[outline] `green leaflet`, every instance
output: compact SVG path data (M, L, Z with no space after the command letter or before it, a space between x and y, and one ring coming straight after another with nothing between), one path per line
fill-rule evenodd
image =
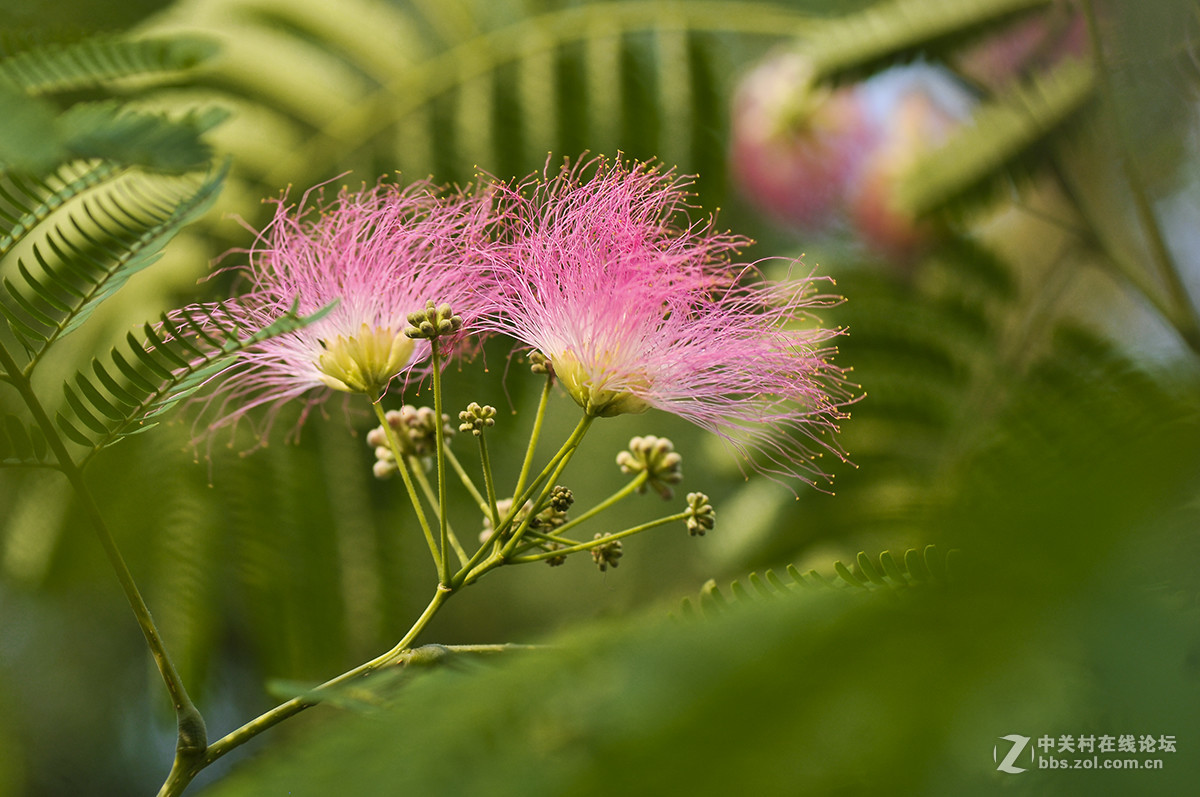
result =
M225 112L215 109L200 111L191 110L176 116L155 112L139 111L113 100L75 104L60 113L40 98L20 93L0 79L0 99L7 111L0 121L0 169L31 177L48 174L69 161L101 158L125 165L135 165L170 173L178 173L205 167L213 153L200 136L225 119Z
M223 119L221 111L191 111L174 115L133 110L128 102L129 86L122 86L123 99L77 102L61 111L42 95L97 88L108 89L124 78L160 76L191 68L215 53L215 44L202 38L177 37L139 40L117 37L90 37L77 42L38 44L0 60L0 104L6 109L0 120L0 169L32 176L45 176L72 159L104 158L126 165L135 164L174 173L204 167L212 155L200 135Z
M0 105L5 111L0 118L0 169L17 169L33 173L49 171L67 158L65 144L59 139L56 129L56 112L52 105L43 99L28 95L10 81L0 78Z
M38 427L28 425L17 416L5 413L0 424L0 466L24 466L44 464L48 449L45 436Z
M113 101L95 103L77 103L61 114L57 121L58 134L70 156L79 159L99 158L169 173L180 173L202 168L212 159L211 147L202 139L202 135L225 119L228 114L221 110L190 111L177 118L160 113L150 113L132 109Z
M7 228L0 234L0 258L5 255L53 212L85 191L114 176L122 168L114 163L101 160L65 164L51 176L41 179L9 175L6 181L0 181L0 199L7 204L2 214Z

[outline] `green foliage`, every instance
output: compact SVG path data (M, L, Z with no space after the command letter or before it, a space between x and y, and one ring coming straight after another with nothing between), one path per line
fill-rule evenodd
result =
M904 600L846 600L834 590L808 590L799 599L754 602L722 613L709 622L667 624L655 618L610 624L556 637L547 649L511 656L494 667L435 671L409 681L389 707L323 718L318 730L234 773L211 793L225 797L279 790L313 796L338 788L369 795L402 790L422 794L557 795L757 793L772 794L918 793L932 795L1034 793L1048 776L1034 771L1025 785L995 771L993 749L1003 734L1053 735L1134 724L1168 728L1180 739L1198 729L1192 709L1200 696L1183 669L1196 631L1161 602L1136 590L1090 591L1093 603L1056 611L1046 595L1005 582L1011 564L1002 562L989 580L946 590L911 590ZM1085 782L1054 790L1064 794L1172 793L1186 785L1194 770L1182 751L1146 787L1146 772L1080 773ZM1146 649L1115 676L1140 685L1133 699L1114 698L1109 678L1095 673L1096 662L1120 657L1123 643L1099 631L1115 628Z
M36 466L43 463L48 452L46 438L39 428L29 426L17 416L5 413L3 417L3 427L0 427L0 465L9 466Z
M229 167L211 168L211 153L201 134L225 118L221 111L194 111L177 120L138 110L116 100L71 103L58 114L36 95L111 84L115 79L175 72L192 66L213 53L212 45L196 39L156 40L87 39L70 45L34 47L0 61L0 90L15 106L18 150L23 135L46 140L53 158L10 159L0 179L0 216L7 224L0 241L0 265L4 265L0 309L12 339L24 349L24 362L5 350L6 378L22 395L35 423L45 416L44 399L31 398L34 373L54 344L80 327L134 275L156 262L175 235L213 206ZM73 468L113 442L154 425L152 420L216 373L234 354L264 339L294 330L308 321L291 311L263 330L237 329L215 315L163 317L158 326L143 325L144 342L129 333L123 346L111 349L108 365L99 358L61 385L63 406L56 414L57 431L6 414L4 448L11 462ZM48 434L58 434L86 448L78 463L64 461L60 449L48 460Z
M763 36L784 37L806 31L812 15L785 3L717 2L520 2L390 3L251 0L204 1L176 10L169 25L197 25L219 36L228 55L208 70L203 81L213 89L208 97L241 112L217 139L234 156L238 193L255 200L288 184L307 185L348 168L361 180L396 169L413 178L433 173L439 181L469 181L477 167L506 178L542 169L548 154L573 156L585 150L654 158L703 176L709 196L718 197L724 166L724 101L738 48Z
M62 387L69 412L60 412L55 420L66 437L89 450L84 459L126 436L153 428L156 418L229 364L231 357L263 341L295 330L326 314L332 306L305 317L298 316L295 306L269 325L258 330L241 329L211 312L199 310L193 314L181 310L177 317L163 315L157 328L147 323L142 327L145 343L129 333L124 347L111 349L109 366L95 358L89 373L79 372Z
M42 176L73 160L101 158L175 173L203 167L211 159L211 151L199 137L221 119L221 114L212 111L184 113L180 118L137 110L115 100L73 103L61 111L44 95L93 88L113 89L115 82L132 77L158 77L194 66L214 53L213 43L197 39L142 40L90 38L75 43L38 45L0 59L0 103L7 109L0 123L0 165L6 170Z
M0 78L33 95L72 91L104 85L114 80L190 69L216 54L216 46L213 41L194 37L176 37L159 39L134 39L111 37L91 37L69 43L50 43L7 54L0 62Z
M945 51L960 45L983 30L1008 21L1017 16L1049 5L1050 0L883 0L860 12L828 20L806 33L803 50L813 60L816 77L829 79L850 72L861 73L913 55Z
M1010 188L1014 180L1034 174L1048 162L1058 140L1054 136L1085 109L1094 92L1094 77L1091 68L1079 61L1067 61L1045 76L1038 77L977 109L967 127L954 133L944 145L925 154L907 171L908 177L897 187L896 202L916 217L951 208L961 213L992 199L1003 189Z
M5 255L54 211L70 200L115 174L121 168L115 163L101 161L74 165L76 169L65 167L47 181L7 174L5 184L0 189L0 196L5 202L3 218L7 226L0 238L0 257Z
M858 553L852 569L839 560L833 563L834 578L829 578L813 568L805 574L793 565L787 565L785 578L768 569L763 574L753 573L748 575L749 589L736 579L729 586L733 602L781 597L814 588L850 589L854 591L897 590L918 586L945 584L956 565L949 560L958 556L955 550L943 555L933 544L921 549L908 549L898 558L889 551L882 551L876 559L863 552ZM704 585L700 597L700 608L708 616L730 605L730 600L721 591L714 579ZM685 598L682 607L683 616L695 615L696 610L690 600Z
M68 156L80 159L101 158L129 164L134 164L158 171L177 173L202 168L212 159L211 148L200 139L202 135L227 117L224 111L211 109L203 112L188 112L176 120L157 113L146 113L126 108L114 102L75 104L59 117L59 126L67 131L64 142Z
M65 149L57 134L54 109L49 103L30 97L6 81L0 79L0 106L5 109L4 119L0 124L0 167L7 169L17 168L36 172L51 169L66 158Z
M52 186L48 181L11 178L12 192L0 188L0 195L11 203L9 217L18 216L18 222L0 242L0 253L32 235L28 263L24 257L15 258L19 280L4 278L0 308L13 334L29 355L28 371L55 340L72 332L88 319L98 305L119 289L134 274L154 263L177 232L207 211L215 199L225 175L225 168L206 175L176 179L119 177L112 163L87 163L77 170L61 169ZM50 221L49 212L77 198ZM101 190L83 192L103 182Z

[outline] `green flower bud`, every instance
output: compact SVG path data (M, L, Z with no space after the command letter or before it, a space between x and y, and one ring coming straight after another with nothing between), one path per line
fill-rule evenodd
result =
M620 540L615 540L608 543L591 549L591 556L601 572L605 572L610 566L616 568L622 555L622 545ZM600 539L606 535L598 532L593 539Z
M549 375L553 375L553 367L550 359L538 351L532 351L528 357L531 372L535 374Z
M560 566L566 562L567 558L565 554L554 556L543 560L551 567L555 567ZM558 543L546 543L542 545L542 549L548 552L561 549L563 546Z
M477 437L481 436L484 428L493 426L495 423L496 409L489 405L482 406L473 401L467 409L459 413L460 422L459 431L470 432Z
M462 318L452 312L450 305L446 304L438 306L430 299L424 310L410 313L407 318L410 325L403 332L409 338L433 339L437 337L451 334L461 329L463 325Z
M702 493L689 493L687 497L688 503L686 523L689 534L693 536L704 536L705 532L712 529L714 525L715 511L709 502L708 496Z
M682 482L682 458L674 449L673 443L669 439L648 435L631 438L628 451L622 451L617 455L616 462L624 473L634 475L645 471L648 476L646 483L651 487L664 499L670 499L673 495L673 491L668 485ZM639 491L644 491L645 484Z

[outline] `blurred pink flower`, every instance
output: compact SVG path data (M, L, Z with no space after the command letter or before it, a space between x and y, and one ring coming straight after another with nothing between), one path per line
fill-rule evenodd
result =
M734 179L746 199L781 223L804 230L816 230L831 223L841 207L842 197L864 154L872 148L878 133L867 122L863 107L851 89L831 90L813 85L811 63L799 53L785 52L768 58L741 81L733 101L730 164Z
M556 175L505 191L497 199L514 207L521 226L506 247L496 251L495 289L479 327L513 337L548 357L561 384L589 416L604 417L660 409L679 416L726 439L743 456L756 449L768 461L752 463L755 468L795 475L809 482L825 474L813 462L812 446L844 456L831 437L854 390L829 359L835 350L825 344L842 332L814 325L810 310L835 304L841 299L815 293L820 280L807 275L781 283L765 282L754 266L729 263L746 240L714 230L711 222L689 223L684 180L655 166L598 160L564 168Z
M846 195L847 211L854 228L868 246L891 261L901 264L911 263L935 237L934 227L916 219L896 203L895 194L898 185L923 155L940 147L961 123L960 118L947 103L939 100L929 78L911 80L888 91L883 133L878 144L861 162L856 176Z
M862 83L831 89L814 85L811 66L801 53L784 53L770 57L743 80L734 102L731 168L743 196L777 220L810 233L847 224L871 250L901 264L910 261L930 240L932 228L917 222L894 203L896 186L922 154L938 147L969 113L971 103L965 91L944 72L925 65L892 68Z
M448 304L469 324L476 314L470 295L479 270L470 268L488 239L491 211L485 198L444 194L426 181L403 188L382 182L354 193L344 188L329 202L318 188L306 192L297 206L287 205L285 196L275 202L275 215L249 251L244 272L250 283L245 293L215 308L216 316L248 329L259 329L273 322L295 305L303 316L337 302L331 312L306 327L263 342L242 353L214 379L220 386L207 402L215 417L210 429L235 424L253 408L269 405L265 435L277 411L289 400L306 397L306 411L329 396L329 389L379 398L394 380L428 368L430 342L406 337L407 314L424 308L427 300ZM439 339L450 353L463 342L463 334Z

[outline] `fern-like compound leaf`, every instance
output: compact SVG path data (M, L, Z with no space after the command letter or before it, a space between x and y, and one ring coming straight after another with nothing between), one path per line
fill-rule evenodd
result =
M907 173L895 192L897 204L916 216L947 210L963 211L991 199L999 191L1041 164L1055 135L1083 110L1094 94L1094 76L1090 66L1080 61L1067 61L1052 71L977 109L971 124L955 132L943 146L922 156Z
M833 562L834 578L827 577L815 569L805 574L793 565L787 565L785 577L769 570L762 574L752 573L745 577L751 588L736 579L729 586L730 597L726 597L712 580L706 583L699 596L699 603L702 611L710 615L732 605L793 594L808 589L839 589L862 592L899 590L919 586L946 585L955 566L948 562L957 552L944 553L932 544L923 548L906 550L899 558L887 549L874 558L863 551L856 555L854 568L840 561ZM688 600L683 610L685 614L696 612Z
M911 56L956 45L976 34L983 28L1003 22L1021 14L1049 5L1049 0L885 0L859 12L823 22L805 36L804 52L812 59L816 76L828 78L870 70L903 56Z
M7 227L0 234L0 257L4 256L23 240L55 211L84 192L115 176L122 168L112 161L84 161L64 165L53 175L44 179L28 178L10 174L0 180L0 217Z
M198 37L151 38L136 40L114 37L97 37L69 43L52 43L35 45L0 60L0 76L30 94L42 94L77 90L104 84L116 79L189 69L211 57L217 50L216 42Z
M231 123L237 168L269 192L290 181L301 184L328 170L334 157L342 168L384 162L410 175L435 174L446 180L470 180L475 168L510 176L542 168L548 155L619 150L638 158L656 157L716 181L724 168L725 144L714 121L723 117L726 85L735 66L728 57L730 42L797 36L811 26L812 13L791 3L720 0L663 3L656 0L566 3L517 2L385 3L351 0L332 4L318 0L223 0L219 16L210 1L178 9L188 21L220 30L228 56L204 77L223 101L248 109ZM236 65L258 64L252 71Z
M94 358L89 369L77 373L63 387L66 406L57 416L57 425L67 438L88 449L80 461L86 462L99 451L121 439L152 427L157 417L191 393L242 352L266 340L293 331L323 316L331 307L302 317L295 306L270 325L258 330L242 330L214 317L214 311L197 310L173 318L164 315L157 326L144 325L145 342L129 334L124 345L111 350L108 363ZM213 345L205 350L197 346L196 340L210 341Z
M4 279L0 293L0 312L30 355L29 370L55 341L80 327L103 301L115 293L131 276L155 262L175 234L206 211L215 200L225 176L226 167L201 178L128 179L106 186L107 190L90 193L55 217L31 246L32 265L20 258L17 265L19 280Z
M60 115L56 125L67 153L72 157L82 159L98 158L170 173L179 173L204 168L212 158L211 148L202 138L203 134L226 118L227 112L216 108L199 111L191 110L177 118L165 114L136 110L115 101L76 104Z

